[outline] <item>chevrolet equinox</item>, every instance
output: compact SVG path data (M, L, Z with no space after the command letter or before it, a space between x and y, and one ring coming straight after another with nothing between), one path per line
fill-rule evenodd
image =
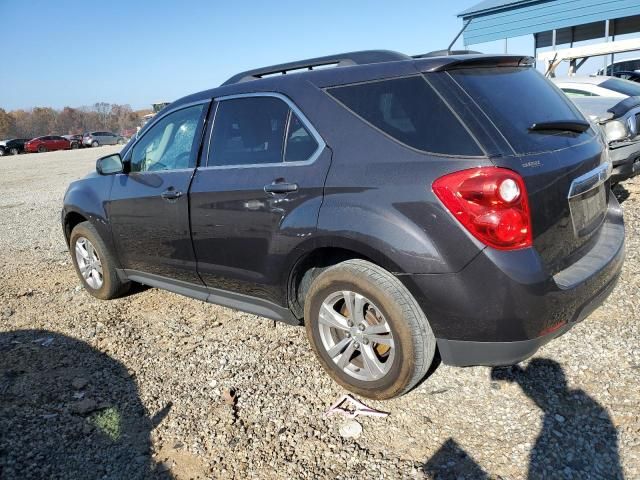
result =
M239 73L219 87L184 97L160 111L120 153L98 159L95 173L71 184L65 195L61 221L74 265L86 290L100 300L124 295L132 281L293 324L304 324L312 348L328 374L347 389L369 398L386 399L406 393L425 377L437 354L446 365L509 365L521 361L589 315L612 292L624 259L624 228L621 209L609 187L610 164L600 135L569 100L522 56L477 54L411 57L391 51L362 51L283 64Z

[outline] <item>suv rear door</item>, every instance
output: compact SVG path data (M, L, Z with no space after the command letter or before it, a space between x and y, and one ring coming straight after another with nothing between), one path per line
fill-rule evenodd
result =
M282 305L286 280L287 261L298 245L310 238L315 231L326 177L331 161L331 153L320 136L298 108L287 98L278 94L258 93L219 98L209 144L206 164L198 168L190 191L192 236L200 275L208 287L230 290L263 298Z
M125 155L125 168L127 172L115 176L107 209L114 239L121 262L130 275L149 274L202 285L197 273L189 229L189 213L188 190L193 176L202 135L202 129L209 102L204 102L169 112L154 123L134 144Z

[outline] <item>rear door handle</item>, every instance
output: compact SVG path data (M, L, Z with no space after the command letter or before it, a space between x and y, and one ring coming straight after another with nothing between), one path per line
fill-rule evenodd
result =
M298 185L295 183L273 183L264 186L264 192L272 194L284 194L294 192L298 190Z
M161 194L161 198L168 200L174 200L180 198L183 194L183 192L175 190L176 189L169 189L165 191Z

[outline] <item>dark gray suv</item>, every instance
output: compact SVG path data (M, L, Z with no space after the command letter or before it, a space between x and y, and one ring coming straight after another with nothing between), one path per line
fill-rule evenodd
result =
M311 344L327 373L349 390L371 398L387 399L410 391L426 374L436 355L450 365L509 365L524 359L589 315L612 292L624 260L624 228L621 210L609 187L610 166L601 138L570 101L531 66L531 58L507 55L468 55L415 58L389 51L364 51L291 63L240 73L218 88L183 97L158 113L120 153L98 159L95 173L70 185L65 195L61 221L74 264L87 291L106 300L124 294L133 281L294 324L304 323Z

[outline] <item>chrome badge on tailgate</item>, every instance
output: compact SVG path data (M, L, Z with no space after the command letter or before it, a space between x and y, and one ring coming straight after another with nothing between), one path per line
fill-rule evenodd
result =
M582 237L589 234L598 228L604 219L607 207L607 195L605 182L611 174L612 167L610 162L606 162L593 170L573 180L569 193L568 198L574 230L576 237Z

